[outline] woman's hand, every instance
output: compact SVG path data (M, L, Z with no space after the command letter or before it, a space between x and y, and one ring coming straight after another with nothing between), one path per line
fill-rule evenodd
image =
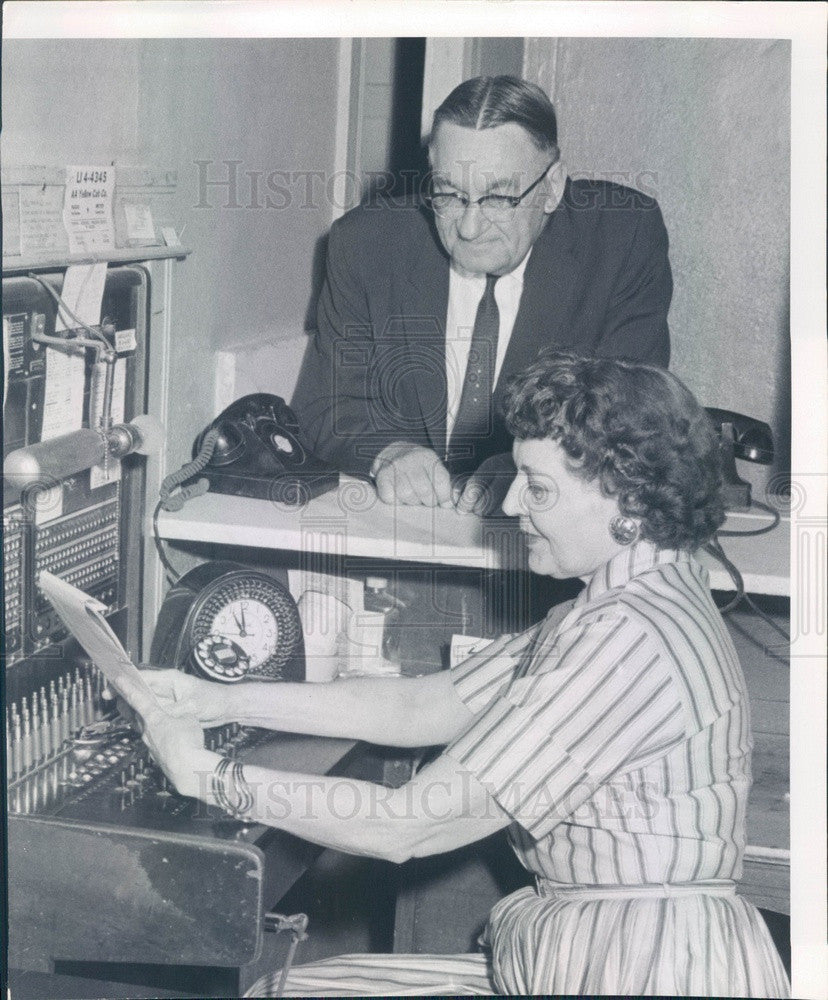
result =
M175 669L153 670L142 670L142 677L161 703L164 710L172 717L192 716L205 728L220 725L237 720L230 704L230 687L226 685L197 678Z
M195 716L183 714L173 715L161 708L155 708L148 711L140 720L143 741L149 749L154 759L179 793L188 796L206 799L210 786L210 775L219 757L205 749L202 725Z

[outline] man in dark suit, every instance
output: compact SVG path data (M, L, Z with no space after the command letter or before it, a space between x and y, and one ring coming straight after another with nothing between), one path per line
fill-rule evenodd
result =
M331 229L325 285L318 306L318 330L293 400L310 447L346 472L372 474L382 500L431 505L456 501L458 476L477 470L477 485L496 473L511 445L500 418L499 403L509 377L549 347L567 348L582 354L624 356L666 365L669 359L667 316L672 290L667 236L657 202L639 192L609 182L570 180L560 160L554 109L540 88L511 76L466 80L436 110L429 151L432 172L429 192L422 205L390 201L366 203L338 220ZM475 490L467 488L459 503L469 509L475 506Z

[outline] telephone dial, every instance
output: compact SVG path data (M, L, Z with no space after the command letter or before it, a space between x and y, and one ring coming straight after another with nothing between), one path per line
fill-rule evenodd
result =
M177 580L167 594L159 614L151 647L150 662L159 667L174 667L213 681L232 683L247 680L305 680L305 670L303 633L298 609L286 585L287 579L285 572L266 573L235 562L220 560L199 565Z
M246 395L229 406L196 438L193 450L195 456L203 455L206 459L200 474L208 480L210 492L267 499L298 506L338 486L338 472L329 465L312 455L301 441L298 421L292 410L280 397L264 393Z

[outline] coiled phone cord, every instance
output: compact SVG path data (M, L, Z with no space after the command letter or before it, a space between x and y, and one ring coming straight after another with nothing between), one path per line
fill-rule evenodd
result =
M219 428L213 428L205 435L198 453L194 459L166 477L162 482L159 492L159 499L154 510L152 523L155 546L170 583L175 584L181 576L169 562L158 529L158 516L162 509L173 512L181 509L188 500L206 493L209 487L207 479L201 478L189 486L183 487L182 484L202 471L210 461L220 434Z

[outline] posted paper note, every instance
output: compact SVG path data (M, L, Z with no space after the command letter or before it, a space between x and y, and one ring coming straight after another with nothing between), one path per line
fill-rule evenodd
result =
M161 706L155 695L145 682L140 672L132 662L103 615L107 607L99 601L47 571L40 571L37 585L53 606L62 620L115 691L142 717L150 710Z
M114 166L68 166L66 170L66 187L63 214L64 223L69 242L70 253L78 254L99 252L114 249L113 197L115 182Z

